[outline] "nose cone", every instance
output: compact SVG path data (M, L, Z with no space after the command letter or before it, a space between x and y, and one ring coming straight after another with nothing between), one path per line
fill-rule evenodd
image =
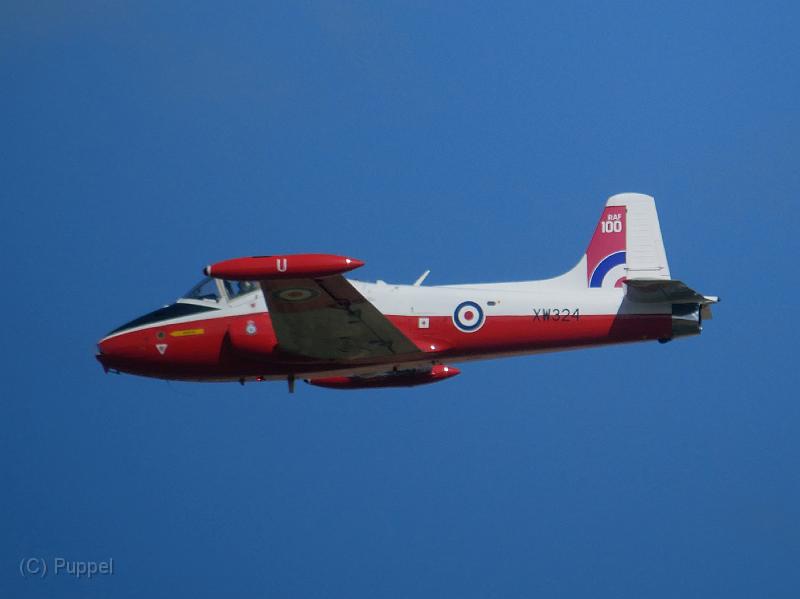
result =
M228 328L227 322L220 318L213 319L199 318L189 320L184 317L201 315L218 309L193 304L175 303L140 317L112 331L97 343L97 359L106 371L110 370L143 376L172 379L189 378L193 380L207 378L208 373L219 367Z
M344 259L349 271L364 266L365 262L354 258L349 257Z
M158 309L138 317L113 330L97 343L98 351L97 358L106 371L115 370L130 372L138 372L142 365L153 360L153 354L159 355L162 340L154 334L150 327L162 321L205 310L192 305L176 303ZM146 350L149 346L151 353Z
M444 365L436 365L432 367L430 375L433 380L439 380L448 378L459 375L461 371L457 368L452 366Z
M131 332L112 333L98 342L98 352L96 357L106 371L111 370L128 370L145 357L145 347L143 331L133 331Z

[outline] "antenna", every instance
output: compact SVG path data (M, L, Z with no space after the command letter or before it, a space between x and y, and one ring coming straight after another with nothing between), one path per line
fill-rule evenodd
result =
M413 286L417 287L421 286L424 281L430 273L430 270L426 270L413 284Z

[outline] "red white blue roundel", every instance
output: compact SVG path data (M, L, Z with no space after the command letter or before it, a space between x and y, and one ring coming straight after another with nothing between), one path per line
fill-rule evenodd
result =
M455 308L453 315L453 322L456 327L463 332L469 333L474 332L481 328L484 323L484 313L481 307L475 301L464 301Z

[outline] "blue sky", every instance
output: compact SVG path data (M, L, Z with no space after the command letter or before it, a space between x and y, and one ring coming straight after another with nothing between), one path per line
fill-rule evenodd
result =
M800 44L794 3L241 3L7 3L0 7L1 254L5 278L0 466L0 596L9 597L269 596L274 597L795 597L800 586L800 508L796 292ZM584 249L607 196L625 190L655 195L673 276L723 300L701 338L463 365L461 377L421 389L339 393L301 385L291 398L282 385L193 385L105 375L93 357L95 341L114 326L173 299L192 285L206 263L239 255L317 251L354 255L368 262L358 277L409 283L429 267L431 284L549 277L570 268ZM27 581L17 572L21 558L115 559L115 575L82 581L63 576Z

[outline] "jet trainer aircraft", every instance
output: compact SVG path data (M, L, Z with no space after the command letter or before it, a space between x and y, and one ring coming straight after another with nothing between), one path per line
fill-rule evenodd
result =
M346 280L342 274L364 265L360 260L336 255L306 254L236 258L206 266L204 279L176 302L124 324L99 341L97 358L106 370L167 379L202 381L238 381L287 380L292 392L297 376L317 386L345 389L419 385L444 380L461 372L450 363L646 340L666 342L674 338L699 334L718 297L702 295L671 277L653 197L626 192L609 198L587 249L576 266L561 276L545 280L504 283L422 286L427 271L412 286Z

